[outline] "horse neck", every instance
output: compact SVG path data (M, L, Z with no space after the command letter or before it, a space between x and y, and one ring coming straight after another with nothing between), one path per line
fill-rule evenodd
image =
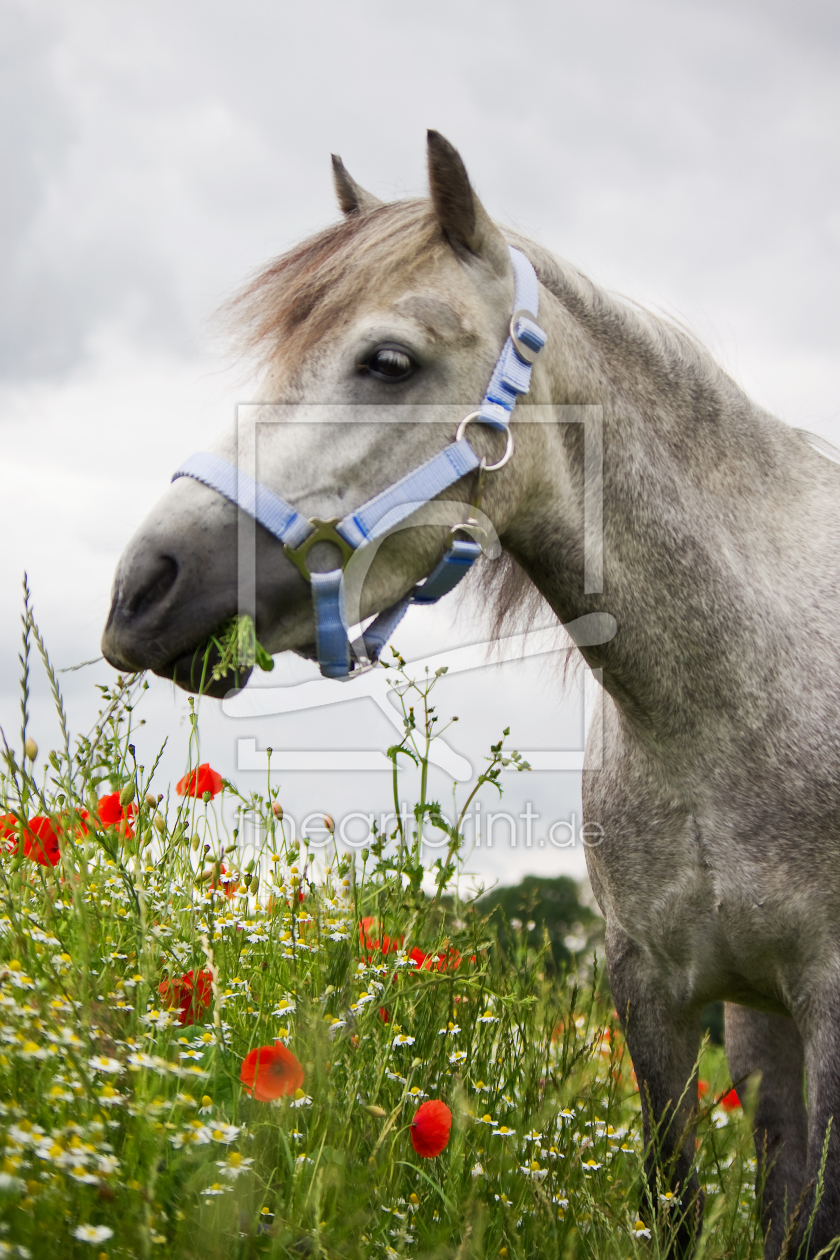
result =
M511 548L564 623L597 610L613 614L619 630L612 642L582 651L591 667L602 669L604 685L624 714L641 726L677 739L681 732L694 739L701 712L731 711L740 694L755 688L755 676L788 645L801 551L790 546L789 514L798 499L804 508L812 475L805 446L791 429L761 411L688 336L597 291L574 272L548 298L549 351L539 401L602 405L604 442L603 531L604 576L602 593L585 594L580 549L569 541L582 535L583 467L580 425L559 425L556 494L538 524L532 518L529 542L517 539Z

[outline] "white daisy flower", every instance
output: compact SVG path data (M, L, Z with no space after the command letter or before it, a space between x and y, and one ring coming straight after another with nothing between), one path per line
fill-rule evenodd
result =
M225 1161L216 1161L219 1168L224 1176L234 1180L243 1172L248 1170L255 1160L250 1157L244 1157L237 1152L230 1152Z
M116 1059L103 1055L99 1056L94 1056L88 1059L88 1064L92 1070L108 1074L120 1074L123 1070L123 1065Z
M530 1163L519 1167L521 1172L535 1181L541 1181L547 1176L547 1169L542 1169L537 1161L535 1160Z
M241 1131L241 1127L236 1126L229 1124L222 1124L210 1130L210 1135L214 1141L222 1143L230 1143L237 1140Z
M73 1236L78 1240L93 1244L100 1244L109 1240L113 1235L113 1231L110 1227L102 1225L96 1226L88 1224L80 1224L73 1232Z

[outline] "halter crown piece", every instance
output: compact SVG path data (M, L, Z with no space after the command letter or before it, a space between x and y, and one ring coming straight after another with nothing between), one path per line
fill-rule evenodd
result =
M213 489L248 514L283 544L287 555L310 583L315 615L317 656L322 675L341 680L375 663L410 603L433 604L456 586L482 552L482 545L471 537L457 538L464 526L454 528L449 548L426 579L376 617L358 642L364 646L358 662L351 663L349 632L344 609L344 569L357 549L395 529L405 519L472 470L499 469L513 454L513 439L509 426L516 399L530 389L532 366L547 340L538 323L539 284L533 267L521 250L508 246L514 271L514 307L507 336L479 409L461 420L452 444L339 521L308 520L277 495L226 460L209 452L198 452L187 459L171 478L190 477ZM497 464L488 466L475 454L463 434L471 421L487 425L507 434L506 452ZM326 540L340 547L342 566L331 571L310 573L306 561L308 550L315 542Z

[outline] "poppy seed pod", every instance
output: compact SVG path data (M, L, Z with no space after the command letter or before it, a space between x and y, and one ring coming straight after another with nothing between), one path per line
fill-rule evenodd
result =
M34 762L38 754L38 746L35 740L28 736L24 744L24 754L29 760Z

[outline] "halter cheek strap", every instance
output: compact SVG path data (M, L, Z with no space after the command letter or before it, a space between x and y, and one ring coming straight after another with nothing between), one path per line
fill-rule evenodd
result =
M508 334L479 409L461 421L453 443L339 521L308 520L268 488L223 458L203 451L189 457L171 478L190 477L215 490L253 518L284 545L285 551L311 586L315 616L317 653L322 675L343 680L351 674L349 630L344 612L343 571L356 549L396 529L402 521L468 473L484 466L463 435L469 421L482 423L507 433L506 455L487 471L501 467L513 454L513 438L508 427L517 397L529 392L532 367L547 338L537 322L540 287L532 264L519 250L509 247L514 273L514 309ZM457 526L444 556L427 578L400 600L379 614L362 636L368 663L375 663L410 603L432 604L455 587L482 552L482 546L472 538L457 537ZM342 566L327 573L310 573L306 560L310 546L321 540L333 542L342 552Z

